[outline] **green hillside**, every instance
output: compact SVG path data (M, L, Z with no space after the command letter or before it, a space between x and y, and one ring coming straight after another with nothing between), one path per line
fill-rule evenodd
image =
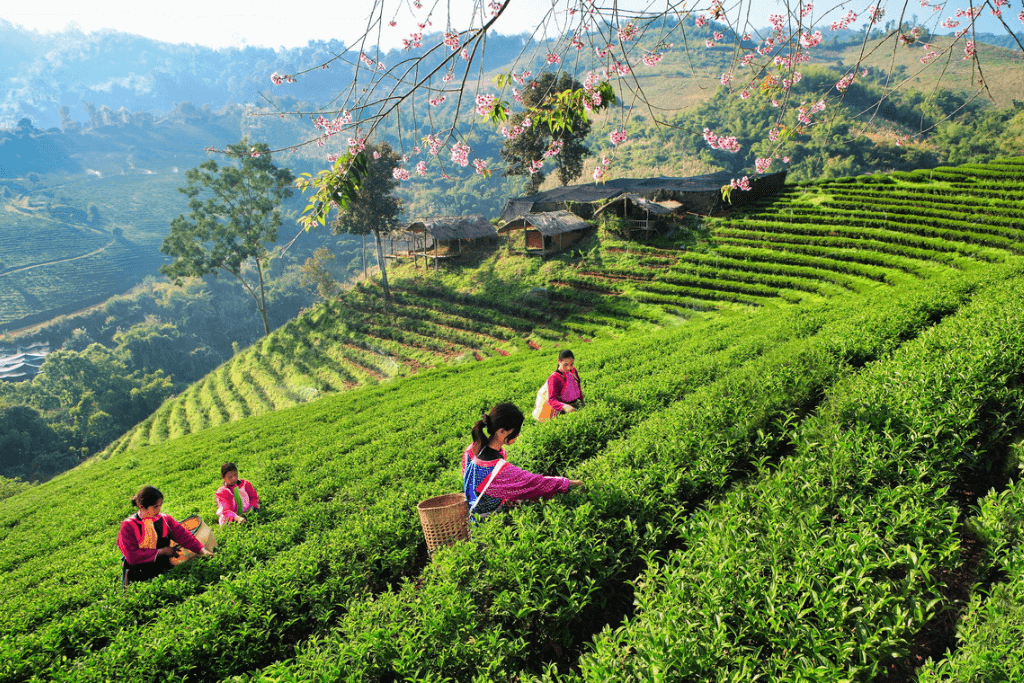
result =
M98 459L0 501L0 598L0 681L212 681L748 681L1013 680L1024 668L1020 628L1024 575L1017 560L1024 504L1016 479L1024 397L1024 263L1021 259L1024 157L985 165L843 179L789 188L782 196L712 221L648 247L617 241L603 229L580 257L528 262L494 253L457 276L397 277L395 309L385 309L372 287L360 288L297 319L184 393ZM545 424L527 423L510 456L525 469L583 479L586 489L503 515L475 529L473 540L428 557L414 509L419 499L459 489L458 459L481 408L510 399L526 409L564 344L572 344L588 398L588 408ZM256 520L217 531L218 554L121 593L116 524L131 512L127 500L143 483L160 487L171 515L212 514L220 462L234 460L266 501ZM527 296L543 283L547 298Z

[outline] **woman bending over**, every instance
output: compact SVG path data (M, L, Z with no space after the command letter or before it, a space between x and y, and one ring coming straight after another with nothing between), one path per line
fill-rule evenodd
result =
M582 485L583 481L534 474L508 463L505 447L514 443L520 432L524 419L523 413L512 403L502 403L497 405L474 425L472 432L473 441L465 450L462 461L463 477L463 489L470 507L471 516L479 520L518 501L548 498Z

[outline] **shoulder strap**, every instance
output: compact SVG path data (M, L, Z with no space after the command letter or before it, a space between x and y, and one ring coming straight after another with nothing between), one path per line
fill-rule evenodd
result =
M470 514L472 514L482 497L490 487L496 477L503 468L508 464L507 460L499 459L492 471L488 476L483 483L483 487L477 494L477 496L470 509Z

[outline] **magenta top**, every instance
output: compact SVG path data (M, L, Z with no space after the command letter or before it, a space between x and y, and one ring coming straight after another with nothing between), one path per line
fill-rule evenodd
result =
M553 414L556 415L563 411L563 404L577 400L583 396L578 372L574 366L567 375L557 370L548 377L548 403L553 409Z
M128 565L135 565L154 562L157 558L157 547L143 547L145 539L145 523L137 513L122 521L117 540L117 544ZM203 544L194 536L169 515L161 514L153 520L157 537L155 545L159 545L158 537L169 537L185 548L197 554L203 550Z
M221 526L235 519L238 515L252 509L259 508L259 497L251 483L243 479L239 479L237 483L231 487L223 485L217 489L215 496L219 521ZM238 504L239 499L241 503L241 510Z

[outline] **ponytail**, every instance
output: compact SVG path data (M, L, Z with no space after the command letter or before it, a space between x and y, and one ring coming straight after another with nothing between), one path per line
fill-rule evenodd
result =
M488 413L481 412L481 419L477 421L472 430L474 453L479 454L489 443L494 434L500 429L508 429L513 430L509 436L510 440L518 436L524 420L523 414L518 407L511 403L499 403Z

